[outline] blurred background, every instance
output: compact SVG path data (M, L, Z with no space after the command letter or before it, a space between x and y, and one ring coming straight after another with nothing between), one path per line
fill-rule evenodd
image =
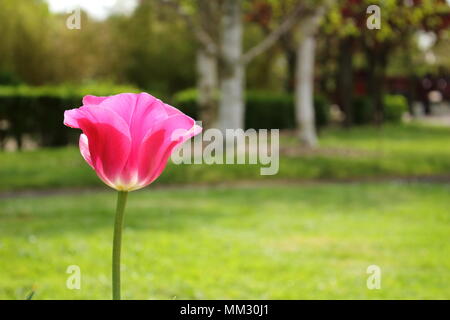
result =
M333 298L450 299L450 215L450 2L443 0L343 0L339 1L275 0L0 0L0 289L0 299L23 299L32 293L35 299L109 298L109 263L115 193L106 189L78 153L79 131L62 126L64 110L80 106L83 95L109 95L124 92L148 92L202 122L204 128L280 129L280 170L276 176L260 176L260 165L175 165L171 163L151 188L132 194L124 242L124 298L283 299ZM368 265L377 264L383 272L382 290L370 290L366 285ZM82 269L82 290L66 289L67 266L76 264Z

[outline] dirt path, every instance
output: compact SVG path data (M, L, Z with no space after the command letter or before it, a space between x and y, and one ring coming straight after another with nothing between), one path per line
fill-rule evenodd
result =
M423 115L416 118L415 119L423 123L433 125L450 127L450 103L446 103L444 102L439 105L432 107L432 115Z
M279 186L308 186L315 185L338 184L380 183L384 183L388 182L409 184L410 183L429 183L450 184L450 175L438 175L440 176L394 177L377 177L346 179L326 179L304 180L287 179L265 180L244 180L231 182L215 183L181 184L175 184L153 185L143 189L164 190L210 189L237 188L281 187ZM70 188L50 189L28 190L20 190L0 192L0 200L18 198L35 198L51 196L79 195L106 192L112 190L106 187L86 187L82 188Z
M434 116L429 116L421 118L419 121L426 124L434 125L439 126L443 126L450 127L450 114L446 115Z

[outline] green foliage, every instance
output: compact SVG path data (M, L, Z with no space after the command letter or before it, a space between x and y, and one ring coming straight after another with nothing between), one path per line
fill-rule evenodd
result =
M358 0L356 1L344 0L333 2L331 7L323 24L323 28L326 33L336 35L341 37L352 36L359 36L363 35L366 39L371 38L378 42L384 42L389 41L393 43L401 41L408 34L424 29L439 32L446 26L446 15L450 14L450 8L445 0L430 0L412 1L406 4L396 0ZM366 21L369 16L365 10L371 5L377 5L380 9L381 28L375 32L366 27Z
M38 83L47 80L51 67L49 65L55 61L49 58L52 52L56 52L60 49L51 50L52 35L54 18L50 13L44 1L16 0L0 0L0 28L1 32L0 51L0 71L10 73L18 76L19 78L31 83Z
M373 122L373 112L374 114L373 106L370 101L369 97L365 96L358 96L353 99L353 117L354 123L359 125L364 124L368 124L372 122Z
M327 98L323 95L316 94L314 97L314 101L315 115L316 126L320 128L325 126L329 124L330 118L330 103Z
M162 5L156 1L141 1L135 11L130 17L122 16L113 17L107 22L107 26L112 32L112 41L110 45L117 49L118 60L116 65L122 78L129 82L152 92L158 92L160 96L168 96L194 83L196 78L195 63L196 44L191 31L171 6Z
M295 128L295 120L294 101L293 96L289 94L258 91L247 91L245 103L246 103L245 124L246 128L252 128L256 129L267 128L290 129ZM188 89L178 93L174 96L173 103L179 109L198 119L197 94L196 89ZM314 103L316 114L316 125L321 128L329 123L329 103L325 97L319 95L314 97Z
M408 110L408 105L407 101L405 97L401 95L385 95L383 99L384 107L384 119L386 122L399 123L401 122L403 113ZM354 106L353 110L354 114L354 120L355 124L368 124L373 122L373 113L374 115L373 105L371 102L369 97L365 96L359 96L354 98Z
M0 71L0 85L18 85L22 82L19 77L15 74L11 72L4 71Z
M23 135L27 134L33 136L44 146L51 146L66 145L69 141L73 141L77 138L76 132L65 127L62 122L64 110L74 108L80 106L82 97L88 94L100 96L110 95L125 92L138 92L138 89L130 86L118 86L106 83L101 84L90 84L82 86L65 85L32 87L24 85L16 86L0 86L0 120L6 120L8 126L0 136L4 137L9 136L14 137L20 147Z
M83 85L74 85L68 84L52 86L53 85L37 86L29 86L25 85L13 86L0 86L0 98L16 98L14 97L23 98L35 98L44 97L64 99L77 98L81 98L85 95L91 95L102 96L116 94L124 92L129 92L136 93L140 91L135 87L127 85L117 85L109 83L90 83Z
M404 96L400 95L386 95L384 98L384 119L389 122L397 123L401 122L402 116L408 109L408 104L407 100Z
M158 92L158 96L171 94L195 82L195 51L196 45L189 29L171 6L162 5L157 1L142 1L130 16L118 14L101 21L91 19L85 12L81 12L81 30L69 30L66 26L67 13L58 14L50 12L45 0L0 0L0 27L2 38L0 42L0 84L17 84L17 82L2 81L1 72L8 72L16 75L27 84L36 85L62 83L82 83L86 81L107 81L131 83L152 92Z
M197 91L194 87L193 89L187 89L179 92L174 95L173 100L173 105L180 110L195 119L199 119L199 115L197 103Z
M294 101L291 95L280 93L260 92L257 91L253 92L248 92L246 96L246 105L245 122L247 128L261 129L264 128L273 128L286 129L295 128L294 105Z

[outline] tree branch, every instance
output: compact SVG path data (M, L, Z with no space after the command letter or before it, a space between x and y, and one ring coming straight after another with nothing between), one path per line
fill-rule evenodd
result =
M302 3L297 5L289 16L261 42L253 47L243 55L240 61L241 63L246 64L253 60L257 56L263 53L278 41L280 37L290 30L297 22L299 17L302 15L309 14L310 10L306 10L306 9Z
M196 39L199 43L205 50L209 54L214 55L218 55L218 46L211 36L207 32L201 28L199 24L194 21L189 13L184 10L178 1L168 0L159 0L159 3L172 7L179 16L184 19L189 28L192 30Z

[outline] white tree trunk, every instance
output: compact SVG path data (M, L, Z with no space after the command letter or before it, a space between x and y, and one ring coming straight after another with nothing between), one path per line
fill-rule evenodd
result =
M200 48L197 51L197 71L198 79L197 83L199 114L200 118L203 122L203 128L210 128L217 125L217 107L216 94L218 90L218 65L216 56L208 53L204 49Z
M220 82L221 94L219 106L219 128L223 131L226 129L235 129L244 127L244 93L245 71L245 66L240 60L242 56L242 31L241 8L241 0L224 0L223 7L223 13L221 27L221 37L222 41L220 51L223 64L223 69L221 73L221 80Z
M315 117L313 96L314 90L314 64L315 40L313 36L306 36L301 42L298 48L297 57L297 76L295 90L295 96L296 116L297 122L300 132L300 139L306 146L313 147L317 146L317 137L315 125Z
M325 8L319 8L313 15L302 22L299 27L299 31L302 35L297 50L297 64L296 73L295 96L296 122L299 129L300 139L307 147L315 147L318 143L315 122L314 99L314 73L315 51L316 40L314 35L316 31Z

